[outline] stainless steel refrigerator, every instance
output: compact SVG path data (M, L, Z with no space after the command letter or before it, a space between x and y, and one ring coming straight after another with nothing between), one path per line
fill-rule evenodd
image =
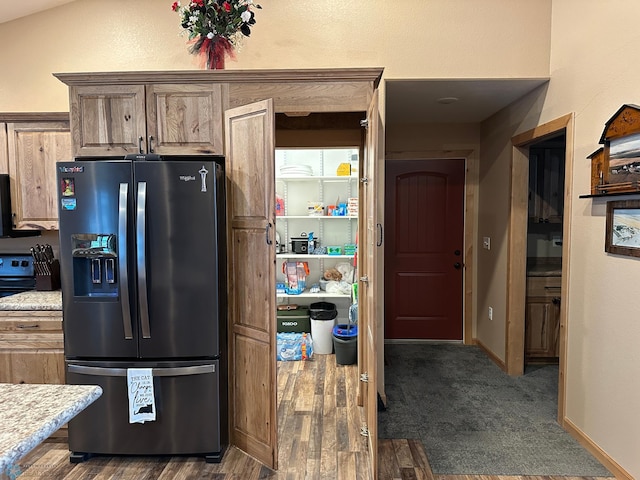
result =
M156 455L202 455L210 462L220 461L227 441L226 279L224 158L211 156L151 157L138 156L134 159L81 159L56 164L59 189L60 250L66 380L70 384L98 384L104 389L102 396L69 423L69 444L72 462L80 462L93 454ZM126 376L132 369L145 369L152 374L153 400L147 409L155 415L155 420L131 424L131 383Z

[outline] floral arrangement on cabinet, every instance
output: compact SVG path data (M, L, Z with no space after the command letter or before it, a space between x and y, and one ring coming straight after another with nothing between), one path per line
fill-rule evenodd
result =
M180 15L181 25L188 33L191 46L188 51L193 54L201 55L208 69L223 69L226 55L233 58L235 49L243 36L250 37L251 28L256 22L254 16L253 8L259 9L263 8L251 0L191 0L184 7L179 0L172 3L172 10Z

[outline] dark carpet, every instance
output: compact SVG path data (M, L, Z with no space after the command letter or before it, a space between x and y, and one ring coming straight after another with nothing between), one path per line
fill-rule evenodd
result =
M454 344L390 344L385 346L385 383L387 399L387 410L379 412L379 438L410 438L422 441L434 474L536 475L585 476L612 476L602 465L557 423L557 399L558 365L528 366L522 377L510 377L497 366L477 347Z

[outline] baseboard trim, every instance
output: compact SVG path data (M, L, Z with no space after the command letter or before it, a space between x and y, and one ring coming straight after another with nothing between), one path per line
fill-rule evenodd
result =
M505 372L507 372L506 363L501 359L491 350L486 346L478 339L474 339L473 344L477 345L495 364Z
M634 477L616 462L594 442L580 429L566 417L563 420L563 428L570 434L587 450L597 459L614 475L616 479L621 479L634 480Z
M386 344L463 344L462 340L440 340L418 339L385 339L384 342Z

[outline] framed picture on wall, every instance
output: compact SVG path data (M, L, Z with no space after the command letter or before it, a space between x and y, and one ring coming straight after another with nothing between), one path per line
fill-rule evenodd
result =
M628 200L626 201L615 201L607 202L606 225L605 252L636 257L640 257L640 200Z

